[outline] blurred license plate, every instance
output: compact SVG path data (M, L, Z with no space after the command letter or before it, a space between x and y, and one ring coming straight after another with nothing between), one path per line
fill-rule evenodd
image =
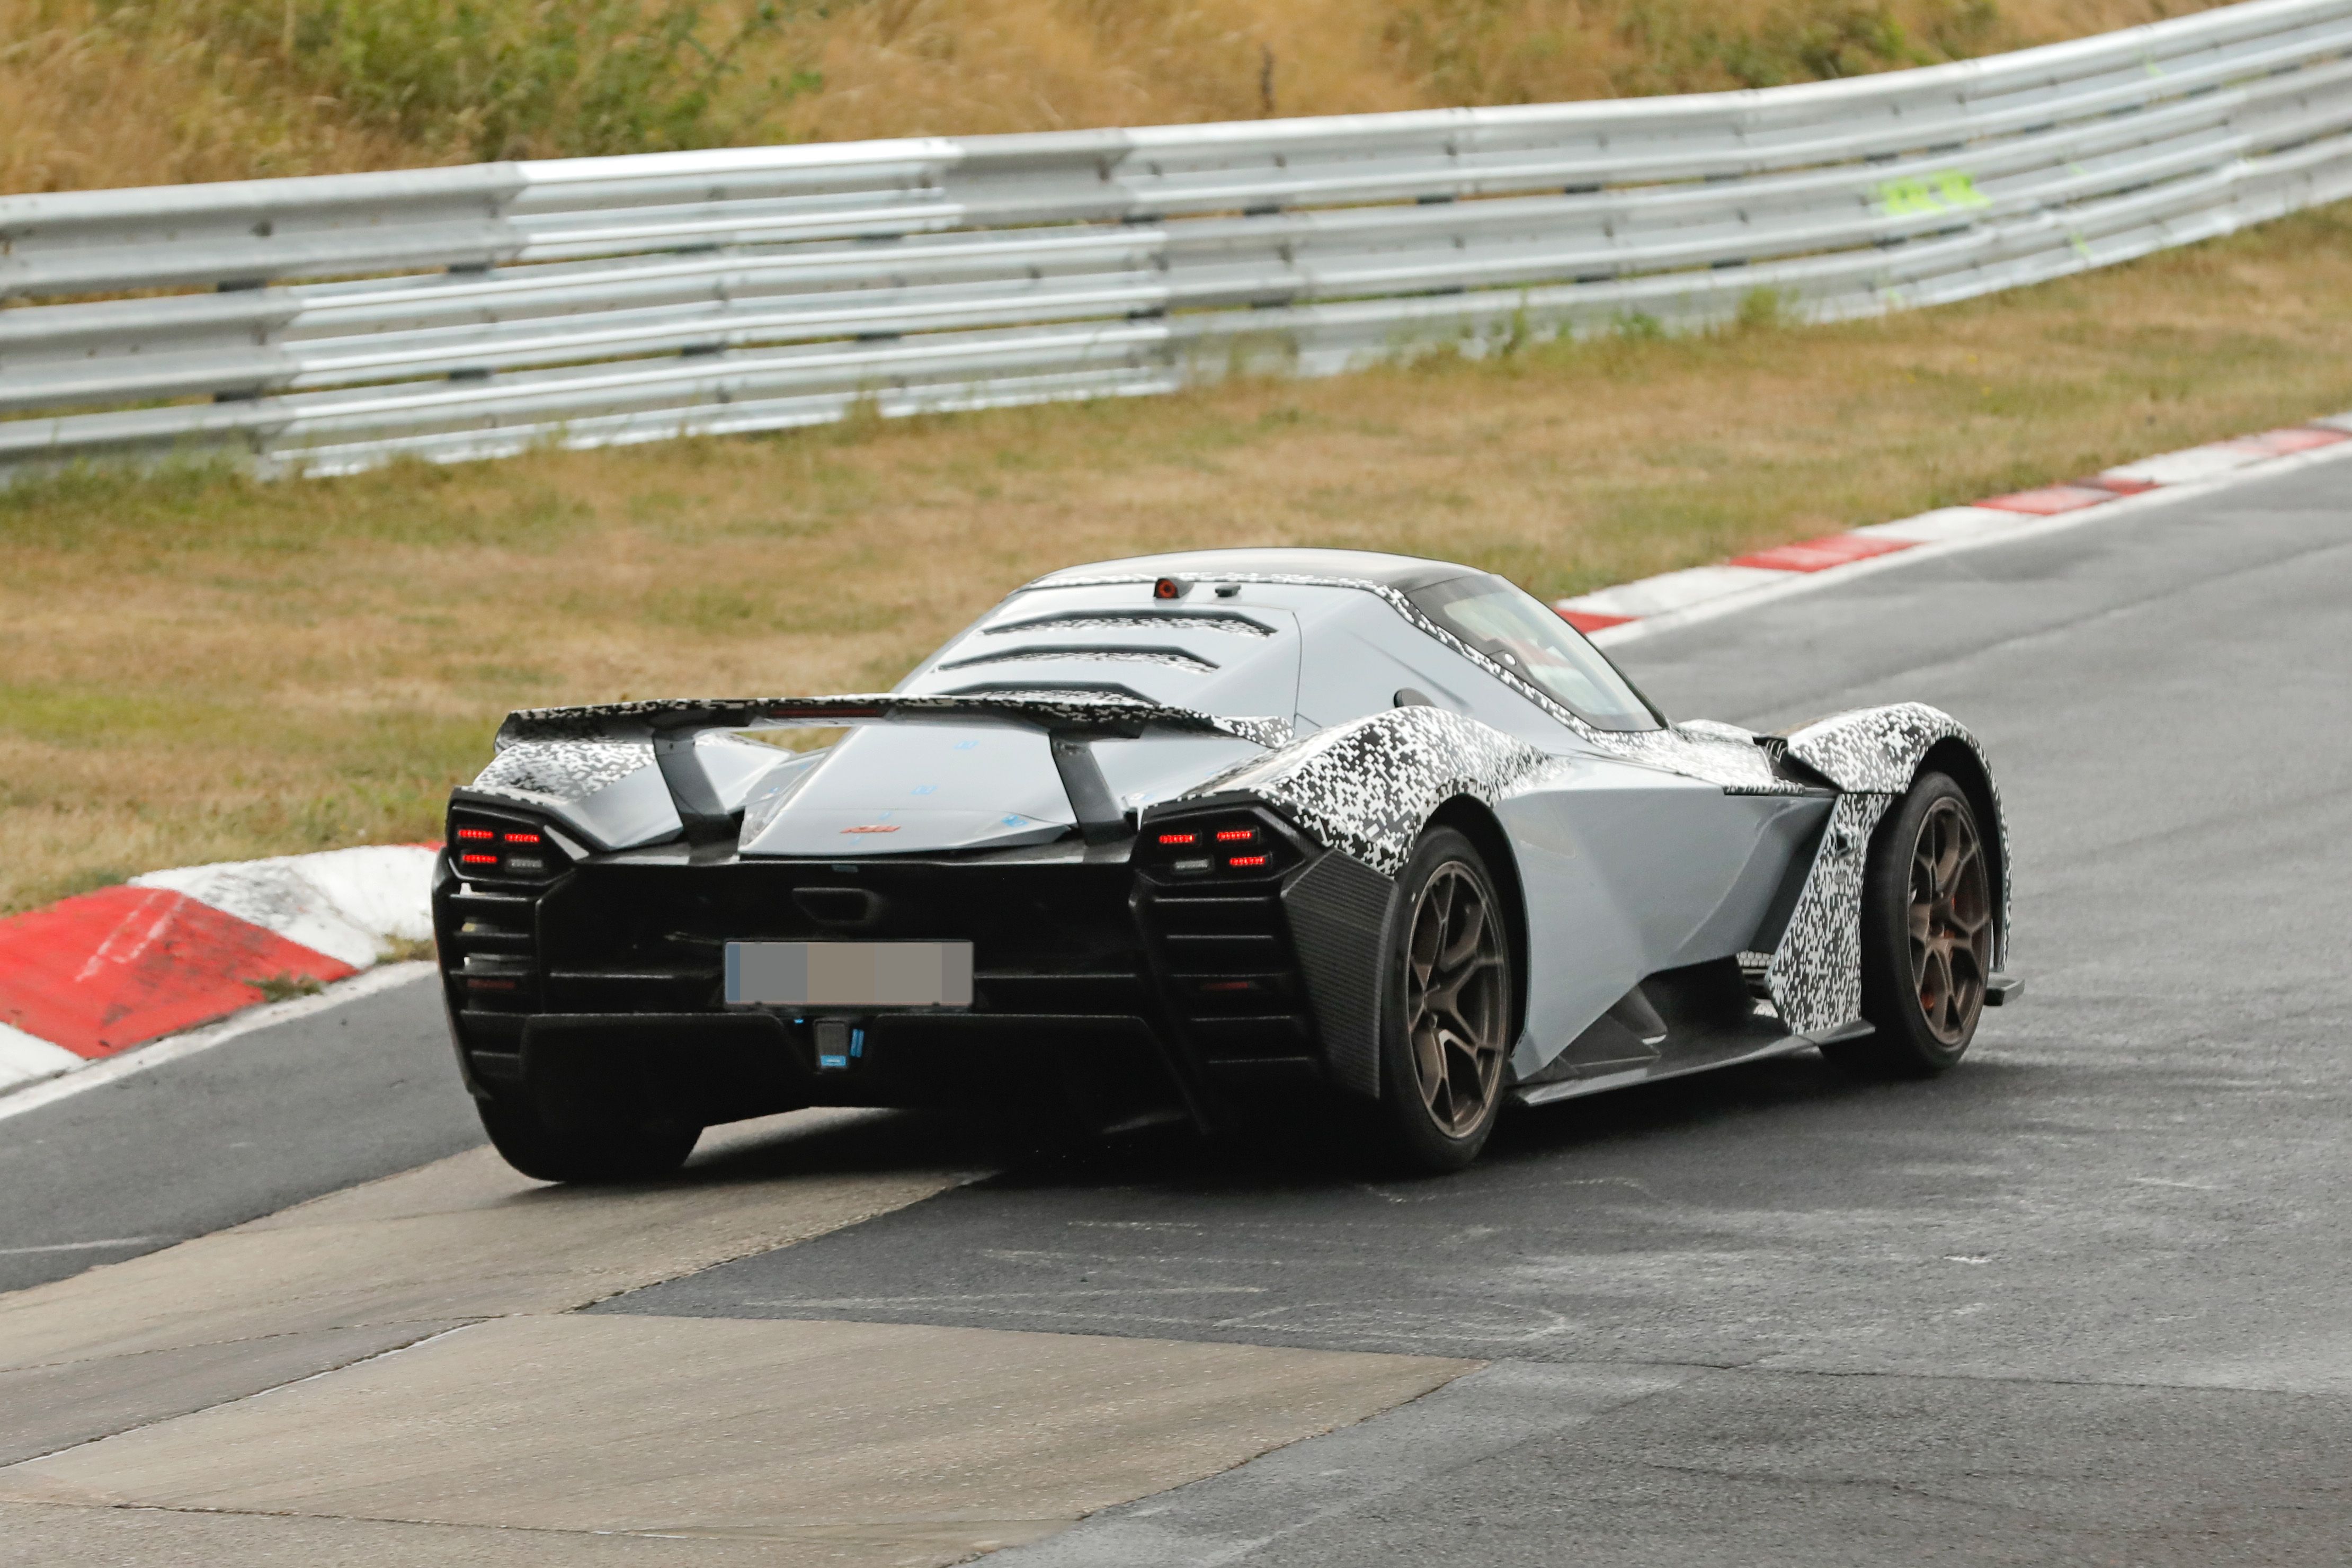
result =
M973 948L970 942L730 942L725 949L725 996L728 1003L814 1007L970 1007L972 999Z

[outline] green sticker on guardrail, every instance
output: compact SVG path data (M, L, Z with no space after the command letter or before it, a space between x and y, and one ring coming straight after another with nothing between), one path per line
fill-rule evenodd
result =
M1950 170L1888 181L1876 187L1876 197L1883 212L1891 216L1940 213L1991 205L1991 200L1977 189L1972 174L1963 171Z

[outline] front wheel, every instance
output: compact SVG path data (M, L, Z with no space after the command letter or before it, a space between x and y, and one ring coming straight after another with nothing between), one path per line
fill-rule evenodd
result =
M545 1182L612 1183L650 1180L673 1173L684 1164L703 1130L698 1125L662 1119L616 1120L575 1126L551 1124L528 1100L501 1097L477 1100L478 1113L489 1140L508 1163L522 1174Z
M1874 1076L1923 1078L1941 1073L1958 1063L1968 1050L1980 1018L1992 966L1995 923L1991 870L1977 816L1964 791L1945 773L1922 773L1874 835L1865 872L1862 913L1862 1008L1874 1033L1865 1040L1823 1049L1841 1066Z
M1433 1173L1461 1169L1476 1158L1491 1132L1503 1093L1504 1068L1512 1041L1514 992L1506 912L1483 859L1471 839L1452 828L1437 828L1424 835L1399 880L1400 900L1392 914L1381 1017L1381 1098L1372 1108L1376 1142L1386 1164Z

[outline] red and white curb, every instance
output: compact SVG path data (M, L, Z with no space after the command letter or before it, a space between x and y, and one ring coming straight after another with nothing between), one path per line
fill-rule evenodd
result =
M87 1084L194 1051L273 1019L336 1004L337 994L273 1004L247 1019L219 1023L278 994L334 984L341 995L375 985L350 979L376 966L394 942L429 939L432 846L388 846L160 871L0 921L0 1089L7 1116ZM1907 559L2061 528L2305 462L2352 456L2352 414L2131 463L2088 478L1755 552L1727 563L1682 570L1557 602L1559 613L1599 643L1611 644L1741 609ZM399 963L380 976L389 984L423 966ZM175 1036L127 1059L121 1053ZM72 1083L37 1084L79 1072Z
M159 871L0 921L0 1092L78 1068L282 995L346 979L375 965L394 943L429 939L432 846L383 846Z
M1876 568L1911 552L1949 550L2092 520L2085 512L2160 494L2172 497L2335 448L2352 453L2352 413L2251 437L2179 451L2106 470L2087 479L1995 498L1740 556L1727 563L1685 569L1558 601L1555 609L1599 645L1609 645L1740 609Z

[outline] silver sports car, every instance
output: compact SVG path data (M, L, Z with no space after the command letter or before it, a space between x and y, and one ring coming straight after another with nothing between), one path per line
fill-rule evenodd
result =
M1100 1131L1181 1117L1211 1131L1335 1114L1385 1163L1443 1171L1475 1159L1506 1100L1528 1106L1812 1047L1860 1072L1932 1075L1960 1060L1985 1006L2004 1001L2009 869L1998 793L1979 746L1954 719L1916 703L1851 711L1779 735L1666 717L1557 614L1498 576L1423 559L1329 551L1256 549L1163 555L1066 569L1021 587L883 695L632 702L512 713L486 770L453 795L434 895L440 952L459 1065L494 1143L519 1170L552 1180L639 1178L677 1166L706 1125L810 1105L1045 1107Z

